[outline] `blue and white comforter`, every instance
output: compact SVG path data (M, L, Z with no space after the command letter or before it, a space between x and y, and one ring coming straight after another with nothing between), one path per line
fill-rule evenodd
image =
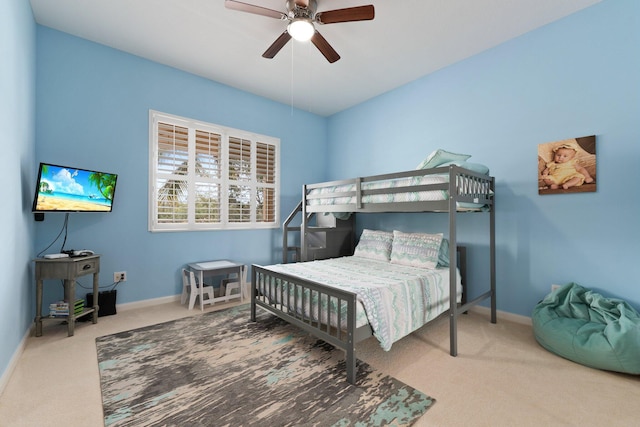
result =
M265 267L269 270L310 280L354 292L358 298L356 321L358 327L367 323L371 325L374 336L379 340L383 350L389 350L394 342L416 330L449 308L449 268L427 269L406 266L354 256L318 261L289 264L281 264ZM459 275L457 275L457 295L456 302L460 302L461 288ZM317 319L324 311L319 314L314 309L314 313L304 313ZM336 316L332 316L331 321L335 322Z

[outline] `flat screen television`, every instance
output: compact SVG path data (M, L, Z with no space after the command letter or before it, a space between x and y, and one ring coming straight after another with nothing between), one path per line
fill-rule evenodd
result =
M40 163L33 205L33 212L111 212L112 210L117 178L116 174L56 165L47 163Z

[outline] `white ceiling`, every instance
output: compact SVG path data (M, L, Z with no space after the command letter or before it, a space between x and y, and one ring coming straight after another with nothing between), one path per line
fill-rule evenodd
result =
M377 17L372 21L317 25L318 30L342 57L331 65L311 43L305 44L292 40L271 60L260 56L286 28L286 22L262 16L226 9L222 0L30 0L37 23L201 76L252 93L323 116L328 116L345 109L601 1L593 0L318 0L318 12L373 3ZM245 2L285 12L285 0L241 0Z

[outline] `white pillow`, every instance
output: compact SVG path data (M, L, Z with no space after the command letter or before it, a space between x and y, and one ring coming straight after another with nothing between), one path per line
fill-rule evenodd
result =
M403 233L394 229L391 254L390 259L391 263L423 268L434 269L438 266L439 252L443 237L442 233L435 234L417 233Z
M354 252L354 256L378 260L389 261L391 252L393 233L384 231L364 229Z

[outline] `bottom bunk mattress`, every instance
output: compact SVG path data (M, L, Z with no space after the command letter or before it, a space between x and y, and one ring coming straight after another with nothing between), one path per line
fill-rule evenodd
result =
M425 269L354 256L340 258L290 264L279 264L264 267L265 269L282 274L353 292L357 295L356 326L370 325L374 336L380 341L381 347L385 350L389 350L394 342L411 333L449 309L449 268ZM312 303L302 303L298 300L295 307L290 306L286 309L302 312L315 320L335 326L338 318L342 319L340 327L345 328L346 315L336 316L334 311L327 320L325 313L330 312L326 306L332 304L324 300ZM277 289L268 290L266 286L258 285L259 291L263 298L276 299L282 304L282 295L293 293L293 286L283 292L282 286L287 287L287 283L280 283ZM456 302L460 302L462 293L460 274L456 274L457 293ZM347 310L343 305L340 310Z

